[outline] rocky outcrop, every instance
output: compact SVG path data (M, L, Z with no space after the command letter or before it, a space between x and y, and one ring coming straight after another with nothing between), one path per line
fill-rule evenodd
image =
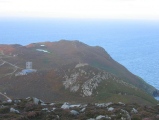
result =
M70 90L70 92L80 92L80 95L84 97L86 96L90 96L94 95L95 92L94 92L102 81L106 81L111 79L113 81L123 85L127 87L133 88L134 90L138 89L136 87L130 84L129 84L118 78L114 75L108 72L96 70L95 72L93 69L88 71L89 70L85 70L85 66L86 64L77 64L74 69L70 71L69 69L67 72L67 74L65 74L63 84L65 88ZM85 80L84 81L79 78L85 78ZM87 63L87 68L89 66ZM98 94L97 92L96 94Z

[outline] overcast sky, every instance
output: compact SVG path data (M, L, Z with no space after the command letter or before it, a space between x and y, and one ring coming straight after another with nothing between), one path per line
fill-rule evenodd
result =
M0 17L35 17L58 18L62 17L67 18L84 18L115 19L159 19L159 0L0 0Z

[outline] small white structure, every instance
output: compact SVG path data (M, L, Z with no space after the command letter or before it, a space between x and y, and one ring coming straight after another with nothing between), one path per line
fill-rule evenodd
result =
M26 62L26 69L32 69L32 62Z
M15 76L19 76L28 75L26 74L37 72L37 70L33 69L32 68L32 62L26 62L26 69L24 69L20 72L16 73Z

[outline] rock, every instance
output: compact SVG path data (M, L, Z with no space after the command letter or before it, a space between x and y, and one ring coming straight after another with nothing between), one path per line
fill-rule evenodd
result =
M96 103L94 104L98 107L105 107L105 103Z
M114 109L115 108L112 107L108 108L108 111L112 112Z
M129 114L126 110L121 109L121 110L125 117L126 115L126 118L121 119L123 120L131 120L131 118Z
M102 115L100 115L96 117L96 120L99 120L106 117Z
M57 119L60 119L59 115L56 115Z
M32 99L30 97L26 97L28 98L24 98L27 100Z
M121 120L128 120L126 118L122 117L121 116Z
M84 108L80 110L80 112L84 112L86 108Z
M80 103L79 105L70 105L69 107L71 108L76 107L80 107Z
M48 105L52 106L56 104L55 103L51 103Z
M72 110L69 112L73 115L78 115L80 113L74 110Z
M94 104L98 107L106 107L114 103L110 102L108 103L96 103Z
M111 102L107 103L104 105L108 106L114 104Z
M118 102L118 104L122 105L126 105L124 103L120 102Z
M61 107L63 109L69 109L70 107L69 103L65 102Z
M38 105L40 101L38 100L40 99L34 98L33 99L34 104Z
M8 99L7 102L10 103L13 101L10 99Z
M14 100L14 103L20 103L22 101L20 100Z
M52 110L52 112L55 111L56 108L52 108L51 112Z
M18 120L22 119L26 117L29 119L41 119L39 118L48 119L57 119L55 120L62 119L66 119L70 120L73 119L77 119L96 120L112 120L110 119L117 120L117 119L124 120L138 119L145 120L155 120L159 119L159 115L157 111L158 111L159 107L157 106L142 106L134 104L127 104L123 106L124 103L120 103L120 102L116 104L109 103L105 103L91 104L93 103L85 104L71 104L66 102L61 105L61 103L56 103L55 102L55 106L50 106L50 103L46 103L47 105L48 106L43 106L44 103L42 104L36 101L38 101L42 102L40 100L36 98L34 99L35 101L33 102L33 98L29 98L29 100L18 99L12 100L12 103L7 103L7 101L4 102L6 102L5 104L1 103L0 106L0 120L5 120L6 114L10 116L10 117L6 119L11 119L15 116L14 120ZM39 103L38 104L37 106L34 102L35 102ZM17 105L14 103L18 103ZM134 114L129 114L132 113Z
M110 117L106 115L107 116L102 115L98 115L100 116L97 116L95 120L99 120L104 119L111 120L111 117Z
M43 108L42 111L48 111L48 108Z
M89 120L97 120L93 118L88 118L90 119L86 119Z
M10 108L10 112L15 113L21 113L19 111L14 109L15 108Z
M34 104L39 105L37 104L44 103L43 101L37 98L33 98L33 100Z
M132 114L137 114L138 112L134 107L131 111Z
M42 103L41 104L42 106L46 106L48 104Z

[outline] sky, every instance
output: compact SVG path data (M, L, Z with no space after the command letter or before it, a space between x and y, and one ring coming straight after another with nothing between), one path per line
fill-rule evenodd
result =
M159 0L0 0L0 16L1 18L6 17L30 17L55 18L87 18L106 19L153 19L158 20L159 18Z

